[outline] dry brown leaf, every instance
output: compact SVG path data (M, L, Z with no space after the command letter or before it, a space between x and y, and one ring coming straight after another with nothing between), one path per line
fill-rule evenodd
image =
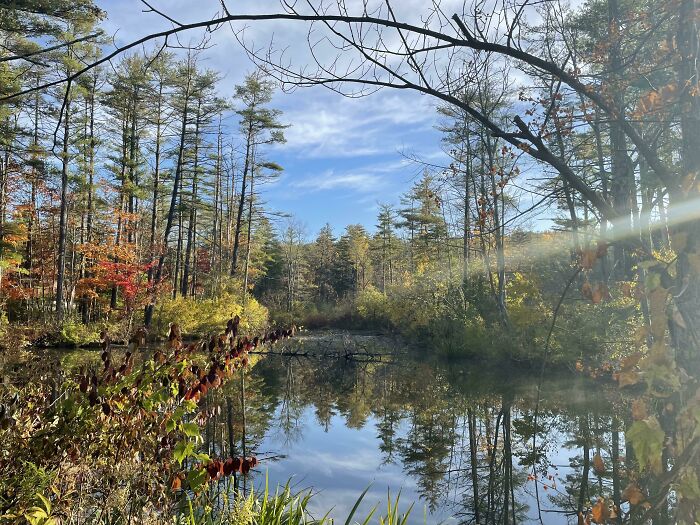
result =
M629 371L623 371L619 372L617 376L619 387L623 387L637 384L640 380L640 374L636 371L633 370Z
M621 370L629 370L635 367L639 362L644 355L640 352L636 352L626 357L621 360ZM646 337L645 335L642 337Z
M622 494L622 500L627 501L632 505L637 505L645 501L646 497L637 485L632 481L624 490Z
M632 416L634 420L642 420L647 418L648 414L647 407L645 401L641 399L638 399L632 402Z

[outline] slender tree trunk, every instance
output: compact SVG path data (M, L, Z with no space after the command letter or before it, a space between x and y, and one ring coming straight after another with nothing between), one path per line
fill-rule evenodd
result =
M119 194L119 206L116 231L115 236L115 246L118 247L121 245L122 232L124 227L124 212L126 208L125 196L126 190L126 181L128 166L128 149L129 137L128 133L129 125L128 115L122 123L122 135L120 173L121 188ZM118 292L116 285L113 285L111 290L110 309L113 310L117 308ZM114 260L115 264L119 262L119 258L115 256Z
M254 185L255 167L253 163L251 167L250 183L249 200L248 221L245 262L243 288L243 307L245 308L247 301L248 282L249 272L250 257L252 241L253 206L254 196Z
M479 467L477 453L477 446L476 417L470 407L467 412L469 435L470 459L470 468L472 488L473 504L474 518L474 522L478 525L480 524L480 507L478 473Z
M181 178L180 180L178 214L178 235L175 254L172 293L172 298L175 299L179 290L179 286L182 280L181 271L182 252L183 242L183 197L182 199L183 183Z
M156 287L162 277L164 262L167 254L169 237L171 232L178 200L180 182L182 175L182 168L185 144L188 112L188 105L190 92L191 80L190 76L188 76L185 94L184 106L180 134L180 138L172 192L169 209L166 221L163 244L158 261L154 281ZM156 295L154 291L151 298L151 302L147 305L144 319L144 323L147 328L151 325L155 306Z
M683 86L680 101L682 172L683 182L690 187L682 199L687 203L700 198L697 181L700 180L700 95L700 45L698 31L700 7L698 0L683 0L679 3L677 47L681 55L678 67L678 85ZM687 234L685 243L671 241L672 246L678 253L676 282L674 289L675 301L683 322L671 322L670 326L678 362L687 372L700 371L700 268L696 261L700 255L700 221L696 220L686 221L672 229ZM668 213L673 223L674 206L683 204L672 200ZM700 477L700 465L695 471ZM682 216L676 218L682 220Z
M239 205L236 219L236 223L234 235L231 268L231 276L235 276L237 268L239 247L243 213L244 213L246 190L248 171L253 162L252 155L253 126L249 124L246 140L246 149L241 186L241 193L239 197Z
M601 183L602 197L607 202L609 197L608 192L608 173L606 169L600 120L600 111L596 106L594 122L592 126L595 137L598 170ZM607 250L601 258L601 264L603 277L603 281L607 281L610 273ZM608 221L603 217L600 222L600 235L602 240L606 241L608 237ZM587 211L586 207L583 211Z
M470 202L471 197L470 192L470 184L472 176L471 169L471 148L469 135L468 134L466 139L467 145L467 157L464 163L464 190L463 197L464 205L462 250L463 264L463 285L466 286L469 280L470 248L471 229Z
M34 251L35 235L35 220L37 212L37 183L39 174L37 168L37 164L39 161L39 145L38 141L39 135L39 110L40 96L38 90L34 97L33 140L32 146L35 150L31 169L29 214L27 228L26 259L24 263L24 267L27 271L28 279L28 287L33 288ZM37 85L39 85L39 77L37 74Z
M64 315L64 296L65 268L66 247L67 239L68 205L69 163L70 111L70 98L67 98L63 117L64 119L63 134L62 157L61 186L59 230L57 264L56 291L56 311L59 321L63 319Z
M158 222L159 204L160 168L161 154L162 132L163 123L162 118L163 90L164 86L161 79L158 86L158 92L156 108L156 126L155 141L154 164L151 213L149 244L149 266L147 275L149 286L152 290L156 283L153 280L154 274L154 268L152 264L156 256L156 235ZM146 311L147 311L150 305L146 305Z
M217 149L215 163L214 197L213 210L212 232L211 239L211 250L209 262L211 270L214 271L217 258L221 246L220 225L221 176L221 144L222 140L221 119L220 113L217 136Z
M201 99L199 99L196 113L194 139L194 149L193 170L191 198L189 214L187 242L185 254L185 259L183 267L183 277L181 283L181 294L184 298L188 295L191 269L190 266L193 257L195 229L196 227L195 220L197 201L197 191L199 162L199 147L200 114L201 106Z

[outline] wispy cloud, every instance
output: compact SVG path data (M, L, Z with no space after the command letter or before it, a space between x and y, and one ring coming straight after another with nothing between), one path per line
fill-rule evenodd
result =
M416 134L431 132L436 120L435 112L429 99L415 94L401 93L385 90L362 99L349 99L319 88L299 92L293 97L282 99L285 119L294 124L286 132L287 142L283 147L314 158L372 156L380 153L395 152L414 142Z
M397 176L407 172L408 162L403 160L381 163L371 164L345 170L328 169L318 173L309 174L288 181L288 186L302 191L296 192L298 196L303 194L334 190L345 190L351 192L363 194L377 194L397 184Z

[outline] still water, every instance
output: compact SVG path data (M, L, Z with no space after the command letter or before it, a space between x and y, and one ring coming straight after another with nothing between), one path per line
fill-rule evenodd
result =
M413 502L409 523L457 523L478 522L576 523L578 514L601 496L611 497L624 486L624 433L627 402L616 391L565 372L545 370L541 383L539 371L516 366L494 368L472 362L445 362L432 358L428 349L409 349L387 339L343 333L315 333L292 340L274 350L277 355L257 355L252 368L206 398L206 410L212 415L206 422L204 449L213 455L256 455L261 462L246 480L247 488L263 486L266 476L272 486L290 481L296 489L313 489L312 510L318 518L330 509L334 520L342 524L362 491L370 487L356 518L378 504L378 512L386 509L387 491L394 499L399 492L402 512Z

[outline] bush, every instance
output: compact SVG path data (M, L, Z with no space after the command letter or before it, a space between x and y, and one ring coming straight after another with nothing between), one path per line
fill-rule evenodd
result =
M98 324L84 324L79 320L70 318L63 321L59 328L57 346L82 346L100 341L100 333L102 326Z
M187 298L179 297L175 299L163 300L156 308L153 322L154 332L163 336L167 333L169 322L178 323L183 334L192 335L200 335L223 330L228 320L235 315L241 315L241 328L244 333L257 333L263 330L268 324L268 310L258 302L255 298L249 297L245 311L237 298L231 293L226 293L216 298L207 299Z
M354 308L356 314L363 323L373 326L381 326L386 327L391 324L390 313L390 304L388 296L371 286L359 293L355 301Z

